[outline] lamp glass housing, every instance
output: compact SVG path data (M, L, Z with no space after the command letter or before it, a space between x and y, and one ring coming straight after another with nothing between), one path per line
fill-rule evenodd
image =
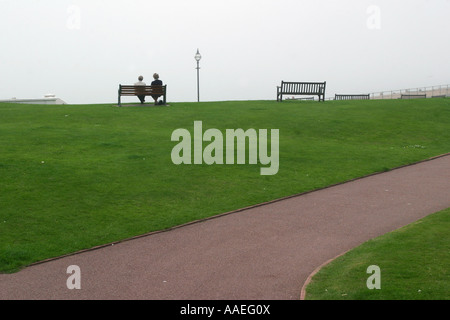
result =
M200 61L202 57L198 50L197 51L197 52L195 56L195 59L198 63Z

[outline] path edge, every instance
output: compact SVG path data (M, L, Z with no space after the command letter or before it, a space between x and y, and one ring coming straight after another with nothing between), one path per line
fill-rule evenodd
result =
M344 252L335 257L330 259L323 263L318 267L308 276L303 285L301 289L300 296L300 300L305 302L306 298L306 290L308 286L312 281L313 277L328 265L337 259L345 255L352 250L356 248L357 247L355 247ZM387 171L388 172L407 167L415 165L440 158L450 155L450 153L446 153L448 154L444 154L427 159L414 163L408 165L404 165ZM383 173L385 172L379 172L381 173L377 173L371 174L367 176L355 179L348 181L349 182L361 179ZM343 184L348 182L346 182L337 184L338 185Z
M260 207L286 200L302 196L327 189L346 184L356 181L386 173L408 167L416 165L434 160L448 156L450 156L450 152L416 162L389 169L388 171L376 172L363 176L334 184L324 187L284 197L238 209L209 217L193 221L162 230L155 231L132 237L101 245L81 250L60 256L50 258L32 263L18 270L17 272L30 267L65 258L93 251L138 239L139 239L154 235L172 231L178 229L218 218L237 213ZM324 266L340 256L341 255L324 263ZM316 270L321 270L319 266Z
M347 253L353 249L349 249L351 250L348 250L335 257L328 260L315 269L308 277L303 285L301 289L300 298L301 302L302 301L306 300L306 290L307 286L311 283L313 277L322 269L335 260L343 256Z

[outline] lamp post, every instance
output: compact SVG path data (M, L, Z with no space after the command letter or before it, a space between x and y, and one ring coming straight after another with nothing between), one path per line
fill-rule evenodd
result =
M195 56L195 60L197 61L197 90L198 98L198 102L200 102L200 98L199 81L199 69L200 71L199 63L202 57L197 48L197 52Z

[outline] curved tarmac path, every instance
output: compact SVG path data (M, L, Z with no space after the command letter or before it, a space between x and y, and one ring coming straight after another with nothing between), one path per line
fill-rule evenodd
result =
M60 299L89 300L110 299L183 300L299 300L301 288L310 274L323 263L366 241L416 221L428 215L450 207L450 153L413 165L404 167L308 193L237 211L162 232L155 233L33 265L15 274L0 274L0 299L37 300ZM66 284L68 279L67 268L72 265L80 266L81 273L81 290L69 290Z

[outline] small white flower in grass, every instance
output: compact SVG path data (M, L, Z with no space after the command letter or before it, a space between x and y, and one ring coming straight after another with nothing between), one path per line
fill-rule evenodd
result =
M41 161L41 164L45 164L45 161Z

